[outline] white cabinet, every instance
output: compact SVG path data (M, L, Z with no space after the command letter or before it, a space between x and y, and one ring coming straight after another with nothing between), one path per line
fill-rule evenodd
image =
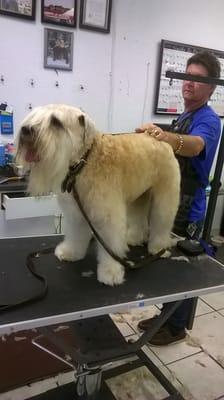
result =
M49 235L61 233L61 212L55 195L35 197L27 197L24 192L9 191L5 192L1 191L0 227L0 238L9 237L13 237L41 235Z
M23 194L15 193L7 193L2 195L2 207L5 211L5 217L7 220L16 219L27 218L40 217L52 215L60 215L61 212L59 208L56 195L35 197L27 197Z
M60 233L60 222L58 217L51 216L45 217L38 217L22 219L16 219L6 220L5 215L5 211L0 209L0 239L3 238L30 236L52 235L53 234Z

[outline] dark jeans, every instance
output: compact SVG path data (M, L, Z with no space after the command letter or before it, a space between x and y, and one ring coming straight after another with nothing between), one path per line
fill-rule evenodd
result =
M191 313L193 308L194 300L193 298L185 300L181 303L181 304L171 316L167 321L167 323L172 333L175 334L179 331L187 327L190 319ZM188 229L186 229L185 236L189 239L193 239L198 240L203 226L203 221L199 221L195 223L194 222L195 227L190 226L192 223L189 224ZM163 308L166 308L167 304L163 304Z
M181 304L171 316L167 321L167 323L171 331L174 335L188 326L188 324L192 310L193 306L194 299L192 298L190 299L184 300ZM163 308L164 310L169 305L164 303Z

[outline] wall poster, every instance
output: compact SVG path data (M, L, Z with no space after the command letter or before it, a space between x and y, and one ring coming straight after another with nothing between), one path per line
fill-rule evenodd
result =
M175 79L171 80L165 76L167 70L184 73L186 68L186 63L189 57L201 50L209 50L219 59L221 66L221 74L220 78L224 76L224 52L220 51L181 43L162 40L161 43L161 50L159 64L157 89L154 114L179 115L184 111L184 105L181 90L183 81ZM208 103L217 113L220 117L224 117L224 86L217 86L215 91Z

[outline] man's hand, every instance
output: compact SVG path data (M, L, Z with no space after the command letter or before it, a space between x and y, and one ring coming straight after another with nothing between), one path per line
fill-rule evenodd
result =
M193 135L189 134L179 135L178 133L175 133L164 131L157 126L151 123L146 123L142 127L135 129L135 133L144 133L155 138L155 139L159 141L163 141L169 144L172 148L175 153L180 145L180 135L183 143L180 150L177 154L186 157L194 157L199 155L205 147L205 143L204 139L200 136Z
M159 141L168 141L168 133L162 130L162 129L155 125L150 123L148 123L139 128L136 128L135 131L137 133L144 133L144 132L153 137Z

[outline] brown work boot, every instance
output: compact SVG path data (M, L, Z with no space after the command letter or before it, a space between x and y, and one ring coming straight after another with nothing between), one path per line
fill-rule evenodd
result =
M161 326L157 332L154 335L148 342L150 345L159 346L166 346L164 345L174 344L184 340L186 336L185 328L177 331L172 329L172 331L166 322L165 324ZM159 318L157 314L153 317L148 319L142 320L138 323L138 328L141 330L146 331L151 328L153 321L154 321Z
M174 333L169 327L168 325L165 325L157 331L154 336L150 339L148 343L151 345L156 346L164 346L178 343L184 340L186 336L186 333L185 329L183 329L179 330Z
M157 319L158 319L158 315L155 315L154 317L147 319L146 319L139 321L138 326L139 330L147 331L150 327L151 328L153 322Z

